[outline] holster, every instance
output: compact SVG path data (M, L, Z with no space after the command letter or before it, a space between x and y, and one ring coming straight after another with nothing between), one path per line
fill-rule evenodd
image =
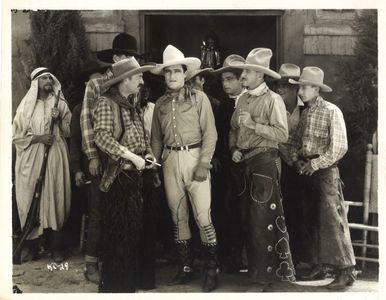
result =
M109 157L100 182L99 189L103 192L108 192L111 187L111 186L118 175L122 169L123 164L123 160L121 158L117 161L116 161Z

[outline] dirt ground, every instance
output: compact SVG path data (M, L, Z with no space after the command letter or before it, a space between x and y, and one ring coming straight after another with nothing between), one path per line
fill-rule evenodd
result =
M13 284L17 286L23 293L97 293L97 285L86 281L83 275L83 258L81 254L75 252L64 261L62 265L54 265L50 257L43 257L37 261L33 261L18 265L13 265ZM297 282L291 285L285 284L275 284L264 287L247 285L245 283L246 275L242 273L236 274L221 274L219 276L219 288L215 291L219 293L230 292L234 292L238 293L247 292L330 292L325 286L333 280L331 278L318 281L304 282ZM200 276L188 285L172 286L167 286L166 282L175 274L176 267L165 260L157 260L157 271L156 276L157 288L146 293L201 292L201 280ZM358 279L353 286L345 290L351 292L378 292L378 267L370 265L367 271L358 274ZM144 292L139 289L139 293Z

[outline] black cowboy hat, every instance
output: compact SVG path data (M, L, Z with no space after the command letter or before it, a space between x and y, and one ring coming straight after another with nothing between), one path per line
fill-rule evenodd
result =
M136 38L129 34L125 33L119 33L113 40L112 49L108 49L102 50L97 53L97 58L102 61L108 63L113 63L113 54L123 54L133 56L137 58L142 58L145 56L142 54L137 54L137 42Z
M78 77L81 82L87 82L89 79L90 75L91 75L94 73L100 73L102 74L106 72L109 66L105 66L99 65L101 64L94 60L89 60L87 61L86 61L82 69L81 69Z

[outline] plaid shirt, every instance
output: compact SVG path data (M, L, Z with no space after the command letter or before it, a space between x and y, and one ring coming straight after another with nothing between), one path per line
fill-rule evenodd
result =
M347 143L346 128L342 112L337 106L324 100L320 95L312 106L308 107L302 112L299 124L292 138L291 157L293 162L297 160L299 155L305 157L317 154L320 156L311 160L311 167L315 170L327 168L342 158L346 152L348 147Z
M124 155L124 147L136 154L151 153L149 141L148 137L145 134L143 122L143 115L142 110L134 113L134 119L131 118L130 111L131 110L121 107L123 123L125 130L122 140L119 143L114 136L114 125L117 126L116 122L121 122L114 115L111 107L105 97L101 97L98 102L94 115L94 119L95 143L100 149L116 160Z
M94 132L92 120L94 111L96 107L99 98L105 91L101 91L101 86L110 79L113 75L109 68L102 77L90 80L87 84L81 112L80 121L82 136L82 149L85 154L89 160L99 157L96 146L94 140Z

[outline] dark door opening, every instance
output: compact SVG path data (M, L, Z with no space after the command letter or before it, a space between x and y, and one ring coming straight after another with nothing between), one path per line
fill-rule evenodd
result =
M144 34L145 52L150 54L148 60L154 62L161 63L163 51L168 44L172 44L182 51L187 56L192 56L201 58L201 48L202 42L207 34L211 32L215 33L218 39L218 44L220 51L220 62L222 67L223 60L230 54L238 54L245 58L253 48L264 47L270 48L273 53L270 65L272 69L276 69L280 55L280 46L277 44L280 39L280 31L279 20L282 12L252 11L222 11L211 12L205 11L176 11L172 12L143 12L145 29ZM163 80L157 76L145 75L152 81L152 95L153 101L164 92ZM213 80L206 85L206 92L215 97L222 91L221 84L218 80Z
M277 58L279 57L277 41L278 39L277 16L243 15L242 11L235 15L202 15L198 12L194 15L180 15L176 14L170 15L159 14L159 15L145 15L145 48L147 53L151 53L151 60L158 62L162 61L162 52L168 44L172 44L178 48L187 56L191 56L200 57L200 47L205 36L211 31L217 35L219 42L221 61L227 56L231 54L239 54L245 58L251 49L259 47L265 47L269 48L273 51L274 55L271 61L271 67L275 69L277 65Z

